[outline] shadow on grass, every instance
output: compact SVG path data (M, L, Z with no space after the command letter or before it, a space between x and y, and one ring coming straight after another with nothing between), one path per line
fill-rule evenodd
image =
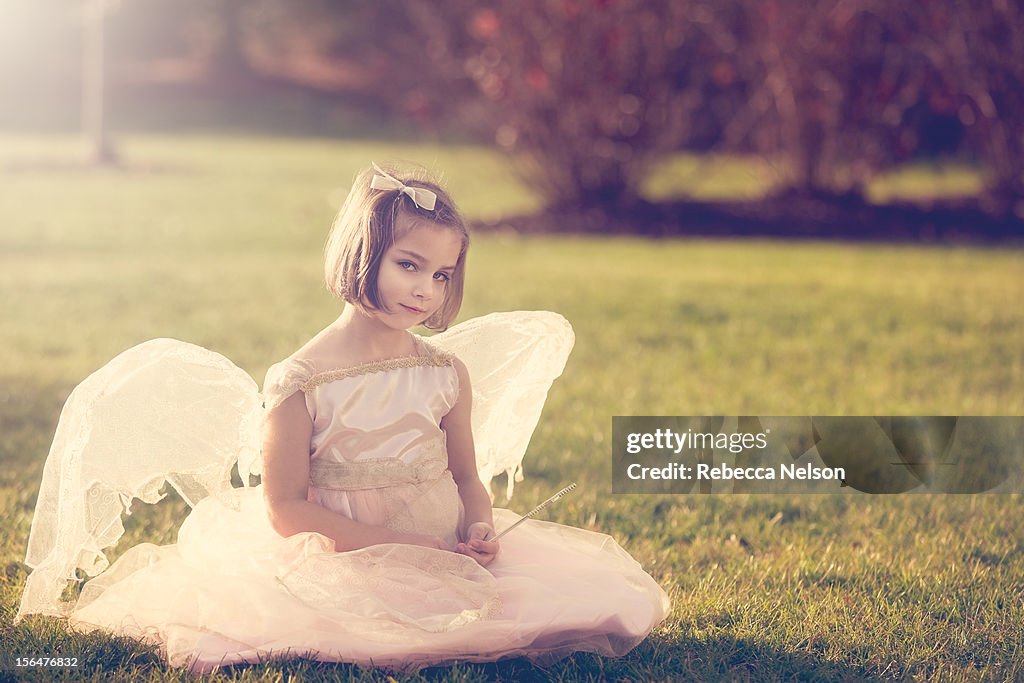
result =
M138 680L143 672L157 672L165 667L156 647L143 645L129 638L112 636L101 632L79 633L69 630L61 619L31 615L16 627L10 624L12 613L4 614L3 623L0 627L0 642L4 643L0 651L0 681L7 674L13 674L16 680L29 681L73 681L88 679ZM37 658L51 658L47 663L40 663Z
M348 664L326 664L308 660L296 660L270 664L274 672L307 680L337 680L346 681L385 680L442 683L458 681L531 682L580 681L715 681L719 680L850 681L881 680L863 668L824 660L810 653L786 652L760 644L724 637L696 641L681 639L672 641L651 638L625 657L616 659L581 653L563 659L547 667L540 667L521 657L494 663L468 664L427 668L416 674L405 676ZM263 667L233 666L221 671L231 680L264 675Z
M691 681L744 680L755 681L850 681L881 680L870 668L826 660L810 652L788 652L768 645L721 635L695 640L682 635L651 637L626 656L618 659L579 653L542 668L521 657L494 663L430 667L410 676L351 664L335 664L300 658L270 661L261 664L228 666L203 676L168 667L153 647L146 647L126 638L116 638L99 633L79 634L68 631L60 620L33 616L18 626L11 627L8 620L1 630L7 656L0 656L0 681L5 671L25 680L76 680L93 677L121 680L193 680L216 681L255 680L352 681L412 681L436 683L474 681L540 682L553 681ZM14 657L76 657L76 667L16 667ZM890 676L912 675L897 664L898 670L882 672Z
M524 233L556 232L561 233L632 234L650 237L692 236L718 238L760 238L831 239L853 241L1007 243L1024 244L1024 201L1012 209L992 211L981 198L938 199L928 202L869 203L858 194L840 195L788 192L751 201L699 201L681 200L658 202L638 201L622 207L555 207L537 214L508 217L475 225L480 230L512 230Z
M865 667L827 660L812 652L788 651L762 643L721 635L694 640L685 636L654 637L647 640L624 660L612 660L605 668L617 678L625 676L642 679L694 680L809 681L853 681L880 680Z

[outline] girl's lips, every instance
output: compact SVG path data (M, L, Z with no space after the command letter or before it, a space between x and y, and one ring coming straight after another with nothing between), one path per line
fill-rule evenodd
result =
M425 313L425 310L409 306L402 304L400 304L403 308L410 312L420 314Z

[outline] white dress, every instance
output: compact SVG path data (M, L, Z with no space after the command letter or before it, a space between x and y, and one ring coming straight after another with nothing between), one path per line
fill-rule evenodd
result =
M243 481L259 470L258 425L261 412L301 390L312 422L309 499L354 521L436 535L454 545L463 508L449 470L442 421L461 391L451 349L467 362L474 385L474 427L483 482L502 470L516 474L551 381L561 372L572 343L572 331L562 317L546 313L512 313L474 319L419 345L417 355L338 369L290 360L271 367L261 396L250 378L221 356L183 342L155 340L126 351L77 387L65 406L45 469L26 561L32 568L17 618L36 612L65 616L76 630L99 629L160 645L170 664L207 672L219 665L299 655L412 671L433 664L527 656L543 664L578 650L620 656L640 642L668 613L667 595L610 536L532 519L501 539L501 553L487 569L454 552L395 543L336 553L331 540L312 531L282 539L268 523L259 485L233 489L230 474L236 465ZM136 545L108 567L103 551L122 535L121 517L133 497L153 503L168 480L193 507L172 546ZM62 600L61 592L78 571L91 576L77 601ZM518 517L508 510L494 509L495 527L502 529Z

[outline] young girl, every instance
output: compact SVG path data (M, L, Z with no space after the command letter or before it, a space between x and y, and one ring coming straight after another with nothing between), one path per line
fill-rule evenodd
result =
M46 465L28 550L29 577L17 619L31 613L64 615L77 630L101 629L159 644L171 664L205 672L221 665L294 655L411 670L433 664L527 656L543 664L578 650L620 656L636 645L665 617L669 601L658 585L608 536L531 519L497 541L494 537L519 517L492 507L485 482L504 469L511 487L550 384L561 372L574 339L568 323L553 313L494 314L469 321L426 340L407 331L414 326L445 330L461 305L468 240L465 224L447 194L435 183L375 166L359 176L332 229L326 249L327 288L346 302L340 317L287 359L270 368L261 396L250 378L220 355L182 342L158 339L127 350L81 384L67 400ZM155 503L166 480L193 506L173 546L136 545L108 567L103 551L120 537L132 497ZM92 575L77 601L61 598L68 580L81 573ZM244 488L230 485L235 466ZM261 485L247 486L254 473L262 473Z

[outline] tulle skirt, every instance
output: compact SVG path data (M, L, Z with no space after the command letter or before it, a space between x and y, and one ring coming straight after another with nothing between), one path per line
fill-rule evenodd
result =
M501 553L486 570L458 553L407 545L385 544L347 552L334 552L331 540L313 532L282 538L268 525L259 487L235 491L234 501L209 497L198 504L180 529L176 546L139 545L131 549L102 574L88 583L69 621L78 630L101 629L160 645L170 664L204 672L221 665L297 656L414 671L424 666L457 661L477 662L525 655L543 665L577 650L615 656L628 652L663 619L669 607L666 594L610 536L532 519L501 539ZM495 509L495 525L500 529L518 518L512 511Z

